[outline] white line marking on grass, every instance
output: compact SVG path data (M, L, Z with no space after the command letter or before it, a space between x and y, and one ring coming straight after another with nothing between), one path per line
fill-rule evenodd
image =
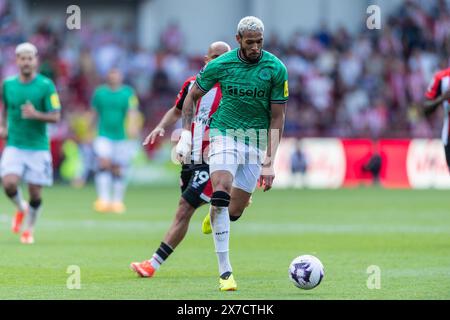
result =
M245 222L239 221L231 225L232 233L237 234L302 234L311 233L334 234L378 234L393 233L416 234L450 234L450 226L443 225L435 226L414 225L370 224L329 224L317 224L258 222ZM144 232L153 231L164 232L169 228L171 221L132 220L122 221L75 220L51 220L43 218L39 223L39 229L53 230L56 229L61 231L77 229L84 230L110 230L128 232ZM10 216L0 215L0 228L9 228L10 220ZM190 224L195 228L195 221ZM195 232L193 227L191 232Z

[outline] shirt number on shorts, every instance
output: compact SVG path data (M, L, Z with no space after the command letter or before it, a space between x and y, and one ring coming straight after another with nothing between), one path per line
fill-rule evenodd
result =
M196 182L201 185L209 180L209 175L207 171L202 171L196 170L195 173L193 180L195 182Z

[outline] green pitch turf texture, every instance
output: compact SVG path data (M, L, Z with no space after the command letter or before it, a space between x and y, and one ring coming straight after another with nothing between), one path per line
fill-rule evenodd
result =
M56 186L45 190L43 213L37 227L35 245L21 245L18 236L11 233L10 228L13 207L4 195L0 205L0 299L267 299L450 299L450 205L448 199L449 192L432 190L419 191L370 188L335 190L273 190L267 193L256 192L251 206L240 220L231 224L230 255L239 289L235 292L218 292L218 271L212 236L201 234L201 222L208 209L204 206L194 216L185 239L153 279L139 279L129 268L129 263L149 258L158 246L172 220L179 195L177 187L130 187L127 196L128 212L123 215L93 213L91 207L96 194L92 186L79 190L64 186ZM325 267L325 278L318 288L308 291L300 290L289 281L287 269L292 259L301 254L313 254L320 258ZM67 289L68 269L71 265L79 266L81 271L81 289ZM381 272L381 289L368 289L368 266L377 265Z

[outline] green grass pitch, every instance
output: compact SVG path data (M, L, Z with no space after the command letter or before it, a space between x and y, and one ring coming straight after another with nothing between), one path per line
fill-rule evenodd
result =
M201 222L208 209L204 206L194 215L186 238L153 279L139 279L129 268L129 262L149 258L159 244L172 220L179 195L177 187L130 187L127 196L128 212L122 216L95 214L91 208L96 194L92 186L79 190L64 186L55 186L44 191L44 210L37 227L34 246L20 245L18 236L9 232L13 207L4 195L0 205L0 299L257 299L450 299L450 207L447 191L426 190L420 191L367 188L335 190L275 190L265 193L259 191L255 193L252 204L241 219L231 225L230 256L238 286L238 292L218 292L218 272L212 237L201 233ZM325 278L318 288L308 291L299 290L289 281L287 270L292 259L301 254L313 254L320 258L325 267ZM81 275L81 289L67 289L67 268L72 265L80 266ZM367 289L367 267L377 265L381 272L381 289Z

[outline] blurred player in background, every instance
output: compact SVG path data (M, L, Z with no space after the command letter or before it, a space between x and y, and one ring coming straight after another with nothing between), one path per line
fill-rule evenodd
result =
M152 277L159 268L183 239L187 231L191 217L197 208L210 201L212 189L209 177L209 166L203 159L204 153L209 144L208 129L209 119L219 105L222 95L220 85L212 86L210 91L197 102L194 121L190 133L192 149L191 159L182 165L180 181L182 193L173 223L160 245L153 255L151 259L140 263L132 263L131 268L143 277ZM195 81L195 75L185 81L178 95L174 105L164 116L158 125L147 137L144 141L144 145L154 143L157 137L164 136L166 128L173 126L181 117L184 100ZM205 57L205 64L231 50L230 46L224 42L214 42L210 46Z
M73 133L73 138L77 144L78 148L78 153L81 161L79 170L76 171L76 173L71 182L72 186L79 188L85 186L91 174L95 173L96 169L95 158L95 154L93 148L93 143L95 132L92 127L92 118L94 114L90 111L84 111L82 112L78 111L67 114L71 130Z
M6 147L3 152L0 167L3 186L6 194L18 208L13 221L12 230L15 234L20 232L23 219L27 216L26 226L21 236L21 242L25 244L34 244L34 228L42 205L42 186L50 186L53 182L53 171L51 154L49 150L49 138L47 132L47 123L57 123L60 119L61 106L54 84L49 78L37 73L38 60L36 47L30 43L22 43L16 47L16 61L19 71L19 75L8 78L3 82L2 92L4 105L2 121L0 127L0 135L7 140ZM22 178L28 184L29 198L28 205L24 200L19 185Z
M97 192L97 199L94 204L94 209L99 212L123 213L126 209L124 203L124 196L126 189L126 173L131 161L137 150L133 142L138 138L142 122L141 116L138 107L138 100L132 87L123 84L123 75L118 69L112 68L107 75L107 83L95 89L92 99L92 106L95 113L94 120L97 124L98 135L94 142L94 151L97 158L97 171L95 177Z
M447 164L450 170L450 146L449 142L450 134L450 109L449 105L450 93L450 68L439 71L435 74L425 94L426 100L424 104L424 112L426 116L428 116L435 112L440 105L443 105L444 111L444 118L441 139L444 145L444 148L446 159Z
M271 189L274 177L273 162L284 125L285 111L288 98L288 76L286 68L280 60L269 52L262 50L264 26L260 19L251 16L241 19L238 25L236 39L240 46L209 63L197 75L195 84L185 99L183 109L183 134L177 146L177 152L183 161L191 152L190 126L194 115L191 106L210 90L216 83L220 83L223 95L218 110L212 117L210 125L210 139L209 162L213 191L211 202L210 218L219 265L219 290L224 291L232 291L238 289L232 273L232 269L229 259L229 243L230 219L237 220L243 213L259 180L265 191Z

